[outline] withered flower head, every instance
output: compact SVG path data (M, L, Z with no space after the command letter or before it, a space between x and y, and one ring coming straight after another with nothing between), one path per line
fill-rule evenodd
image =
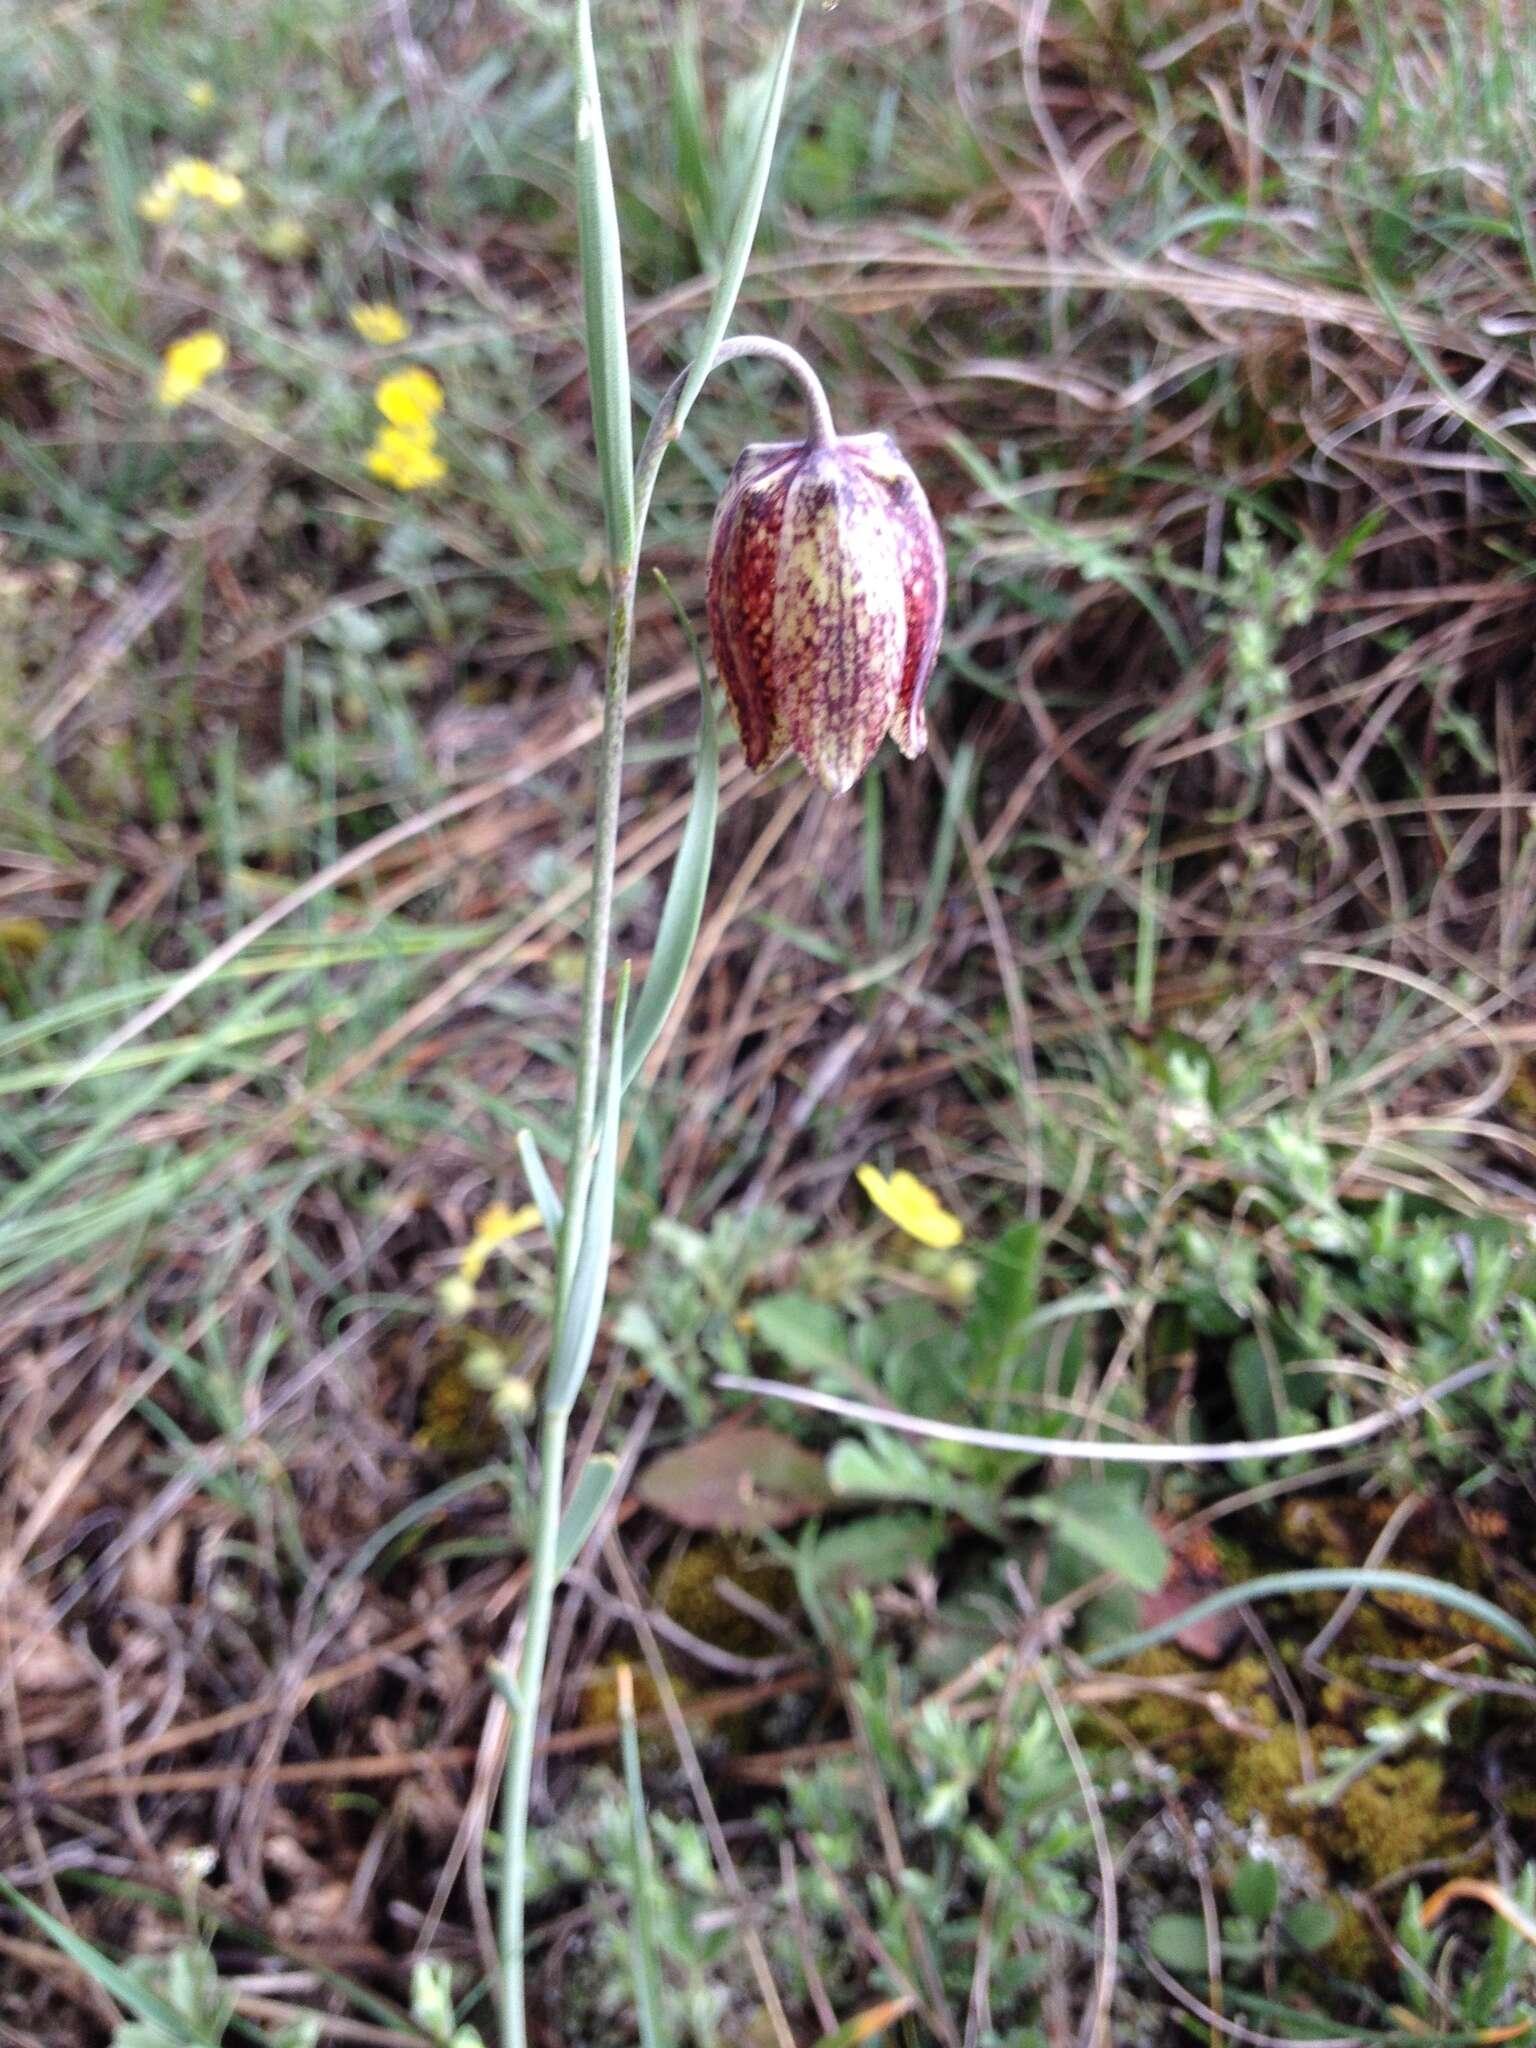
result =
M708 621L716 659L750 766L767 769L792 748L813 776L834 795L848 790L867 768L887 732L910 759L927 745L922 701L936 660L945 600L945 563L942 539L922 488L890 436L878 433L749 446L737 462L713 521L708 568Z

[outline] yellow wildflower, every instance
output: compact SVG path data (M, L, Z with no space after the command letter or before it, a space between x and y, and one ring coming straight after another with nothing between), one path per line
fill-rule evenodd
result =
M199 111L206 111L214 105L216 97L215 88L209 80L202 78L188 81L184 88L184 96L189 105Z
M211 375L223 367L227 359L227 347L222 338L212 330L200 330L174 343L165 351L158 393L160 403L167 408L178 407L197 392Z
M170 217L182 197L203 201L225 211L240 205L245 198L245 188L239 177L204 159L184 156L173 161L140 200L138 210L142 217L153 222L162 222Z
M137 209L142 219L158 225L169 219L177 207L180 197L179 188L166 176L161 176L140 198Z
M439 482L447 473L447 465L436 452L434 432L429 424L423 427L384 426L380 428L366 456L367 468L373 476L401 491L410 491Z
M222 209L231 209L241 204L245 196L245 187L237 176L203 159L189 157L178 160L171 165L168 174L178 191L191 198L201 200Z
M458 1276L472 1287L479 1279L490 1257L507 1244L538 1226L541 1220L538 1208L531 1203L514 1210L499 1201L491 1204L483 1213L476 1224L471 1241L460 1257Z
M350 308L349 318L353 327L365 342L378 346L386 346L404 341L411 333L411 325L395 307L384 303L362 302Z
M443 404L443 390L437 379L425 369L413 366L388 375L377 384L374 395L378 409L393 426L406 429L429 428Z
M932 1191L910 1172L900 1168L888 1178L874 1167L866 1165L857 1169L856 1180L867 1196L886 1217L909 1236L927 1247L942 1250L954 1249L965 1235L960 1220L946 1210Z
M439 1303L446 1317L455 1322L461 1321L470 1314L476 1305L476 1291L473 1285L465 1281L456 1273L444 1278L438 1285L437 1292Z

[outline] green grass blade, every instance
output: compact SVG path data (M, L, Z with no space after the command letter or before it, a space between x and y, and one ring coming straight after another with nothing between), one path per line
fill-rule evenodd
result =
M712 864L718 806L719 768L718 725L702 652L686 613L677 610L698 664L700 684L700 738L693 799L668 886L651 963L637 1001L624 1048L622 1087L629 1090L661 1032L682 987L701 922Z
M1143 860L1138 904L1133 1003L1133 1017L1138 1026L1146 1026L1151 1018L1158 960L1162 903L1159 892L1158 856L1166 790L1163 784L1155 794Z
M975 745L967 740L956 750L930 862L928 883L918 913L913 937L918 942L925 942L933 930L947 893L957 845L960 822L970 795L972 775L975 764Z
M518 1131L516 1140L519 1156L533 1201L538 1208L546 1231L552 1243L556 1242L563 1222L564 1205L552 1182L533 1133L525 1128Z
M590 0L576 0L576 158L579 246L593 420L599 462L610 562L627 566L633 550L635 529L631 406L621 247L593 43Z
M58 1950L87 1975L119 2006L160 2031L182 2048L219 2048L216 2041L194 2027L166 2001L116 1962L43 1909L39 1907L0 1876L0 1897L25 1916Z
M795 0L776 63L741 202L725 251L714 295L688 379L679 398L674 419L674 433L681 431L709 372L715 354L733 316L755 239L771 169L804 0Z
M671 86L673 166L679 192L701 261L707 263L712 252L715 213L704 112L704 85L699 50L697 13L691 6L681 13L673 47Z
M1463 1588L1413 1573L1385 1569L1316 1568L1266 1575L1233 1584L1153 1626L1094 1650L1086 1661L1095 1666L1114 1664L1154 1647L1216 1614L1266 1598L1333 1590L1345 1592L1390 1592L1430 1601L1475 1619L1498 1632L1526 1658L1536 1658L1536 1638L1520 1623L1492 1603Z
M547 1406L568 1411L584 1378L594 1349L604 1300L612 1239L616 1194L624 1032L630 971L625 963L616 1005L608 1079L602 1112L598 1149L570 1294L560 1319L549 1373Z
M601 1454L592 1458L582 1467L559 1525L556 1549L556 1576L562 1579L573 1565L591 1535L611 1496L618 1477L619 1461L611 1455Z
M631 1944L636 2012L641 2048L663 2048L664 2036L661 2025L659 1944L652 1902L654 1858L646 1817L632 1679L628 1665L620 1666L618 1696L621 1743L635 1876L631 1913Z

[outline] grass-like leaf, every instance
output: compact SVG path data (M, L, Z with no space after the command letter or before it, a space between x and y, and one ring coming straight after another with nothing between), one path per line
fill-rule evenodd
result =
M183 2048L218 2048L217 2042L193 2025L170 2004L130 1972L0 1877L0 1897L25 1916L60 1952L85 1973L119 2006L160 2031L170 2040Z
M654 1861L645 1808L632 1677L627 1664L619 1667L618 1700L622 1752L635 1876L631 1910L631 1944L636 2012L641 2048L663 2048L664 2037L661 2024L659 1943L651 1895Z
M612 1048L602 1110L597 1153L570 1294L560 1318L549 1376L547 1406L568 1411L581 1385L592 1355L602 1312L612 1240L617 1180L617 1159L622 1089L623 1050L629 983L628 963L622 969L613 1027Z
M576 9L576 162L579 250L594 431L598 454L610 563L627 566L634 546L635 524L630 383L621 247L593 43L590 0L579 0Z
M1494 1604L1457 1585L1404 1571L1358 1568L1311 1568L1267 1575L1234 1584L1142 1631L1119 1639L1092 1652L1086 1661L1096 1666L1114 1664L1152 1648L1230 1608L1268 1598L1334 1590L1359 1593L1388 1592L1429 1601L1468 1616L1497 1631L1527 1659L1536 1659L1536 1639L1523 1625Z
M595 1527L613 1491L618 1475L618 1459L608 1454L601 1454L590 1459L582 1468L560 1522L556 1550L556 1573L561 1578L572 1567Z
M716 287L695 358L675 411L674 432L680 432L709 372L716 351L730 323L753 248L770 173L804 1L796 0L777 59L741 202L725 251Z
M622 1085L628 1091L657 1040L682 987L702 917L712 863L718 805L719 769L718 725L702 651L690 621L672 599L698 665L700 684L700 737L692 803L672 871L650 965L635 1006L624 1049Z
M563 1219L564 1207L546 1168L536 1140L531 1132L525 1128L518 1131L516 1140L520 1159L533 1201L538 1208L546 1231L552 1243L557 1242Z

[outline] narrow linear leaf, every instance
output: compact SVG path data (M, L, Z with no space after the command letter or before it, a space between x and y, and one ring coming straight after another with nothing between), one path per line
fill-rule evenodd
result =
M673 47L671 98L674 173L701 260L708 262L714 233L713 197L705 129L703 76L699 50L697 14L691 6L682 11Z
M157 1993L69 1927L33 1902L0 1876L0 1898L22 1913L60 1952L85 1973L119 2005L185 2048L218 2048L206 2033L196 2028Z
M976 752L974 744L967 740L956 750L931 858L928 884L916 918L913 937L925 941L931 933L947 893L958 839L960 822L968 798Z
M1536 1661L1536 1639L1522 1624L1489 1601L1458 1586L1418 1574L1387 1569L1320 1567L1267 1575L1238 1582L1136 1634L1119 1638L1090 1652L1086 1661L1097 1668L1118 1663L1164 1642L1183 1630L1230 1608L1267 1598L1326 1591L1407 1594L1468 1615L1498 1632L1527 1659Z
M755 239L771 169L804 0L795 0L776 63L741 202L726 247L714 295L689 377L678 400L673 432L680 432L709 372L716 351L730 325Z
M549 1378L548 1403L551 1408L569 1410L590 1363L601 1317L611 1251L616 1193L624 1034L629 984L628 963L622 969L613 1027L612 1047L602 1112L597 1155L571 1291L559 1324Z
M579 248L592 409L610 560L614 565L628 565L634 545L633 457L629 365L620 237L593 45L590 0L577 0L575 38L576 85L575 146Z
M610 1454L593 1456L582 1469L561 1519L556 1540L556 1579L562 1579L571 1568L591 1535L611 1496L618 1477L619 1461Z
M635 1875L631 1906L631 1945L637 2021L641 2048L663 2048L665 2037L661 2022L660 1942L653 1909L654 1857L646 1815L632 1677L628 1665L619 1667L618 1694L621 1745Z
M553 1185L532 1132L522 1128L517 1135L518 1153L533 1201L538 1208L545 1229L552 1243L557 1241L563 1221L564 1209L562 1200Z
M652 958L635 1007L625 1045L622 1084L627 1092L657 1041L681 989L701 923L712 864L718 807L719 773L718 725L701 650L686 615L678 610L699 665L701 726L693 799L668 886Z

